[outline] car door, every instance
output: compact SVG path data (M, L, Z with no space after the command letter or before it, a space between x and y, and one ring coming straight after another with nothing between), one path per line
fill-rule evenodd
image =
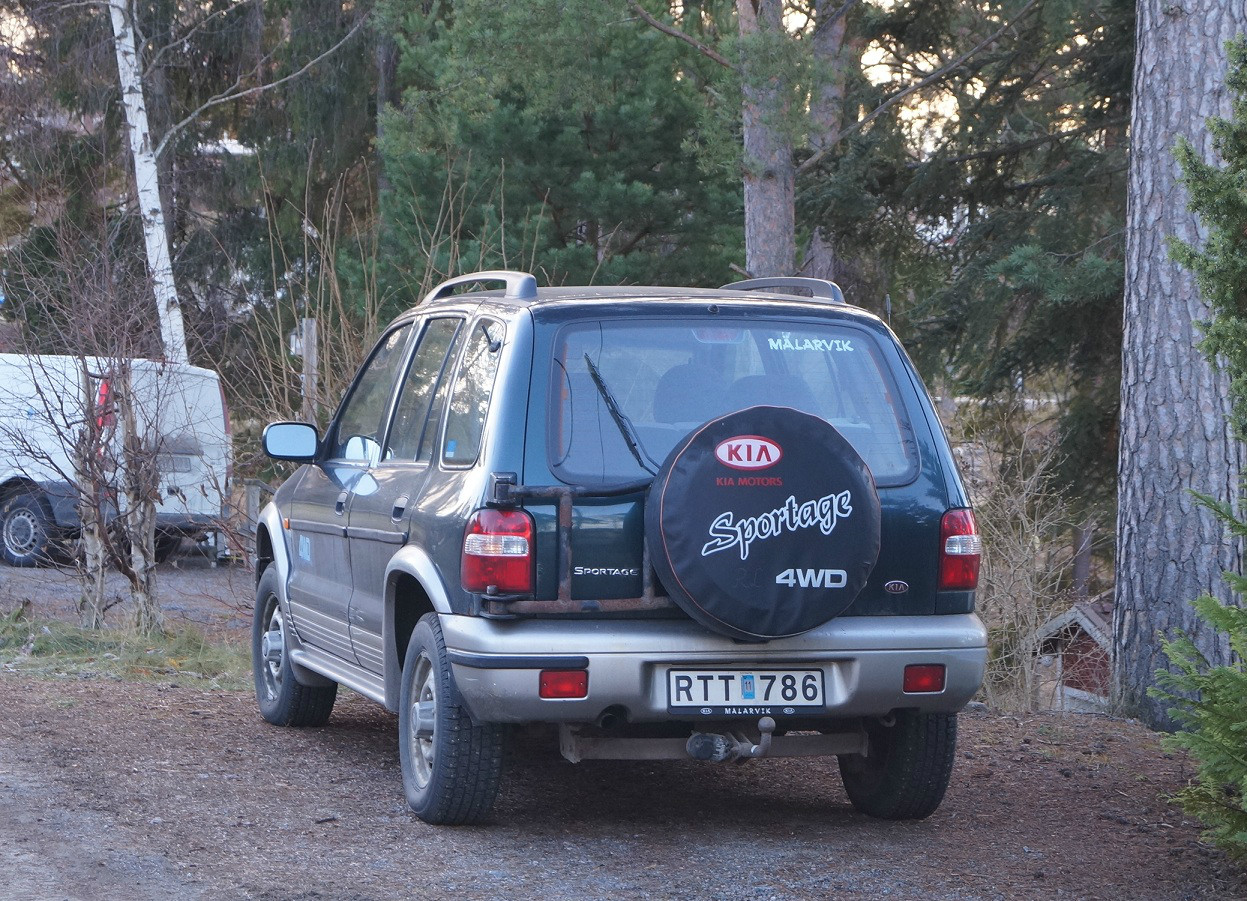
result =
M346 399L325 435L320 459L306 467L291 500L292 561L288 592L295 629L304 641L348 660L354 659L349 637L348 612L352 586L349 548L346 533L348 500L359 482L379 457L384 426L388 421L394 385L412 329L409 322L385 333L356 377Z
M393 555L408 538L410 513L427 480L436 445L435 438L440 422L440 409L435 410L434 401L440 384L449 377L450 361L463 320L458 316L436 317L416 326L421 334L402 381L379 459L357 482L350 498L347 531L352 573L352 591L349 614L351 640L357 661L369 671L383 672L382 626L384 609L386 567Z

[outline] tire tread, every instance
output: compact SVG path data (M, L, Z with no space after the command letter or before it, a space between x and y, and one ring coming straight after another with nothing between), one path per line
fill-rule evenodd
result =
M253 615L252 656L253 678L258 706L264 719L271 724L286 727L315 727L324 725L329 719L336 701L338 683L322 686L307 686L298 682L292 670L287 656L283 664L284 669L281 690L272 704L268 704L264 698L262 664L259 658L260 637L267 626L266 617L269 596L277 597L277 571L271 566L262 576L257 587L255 610Z
M855 762L841 758L840 767L846 791L853 806L860 811L874 817L892 820L916 820L930 816L941 804L949 782L955 757L957 726L957 714L899 711L895 725L884 732L890 740L877 749L883 756L879 771L863 779Z
M445 701L436 727L442 734L435 765L438 769L431 778L425 797L416 796L411 786L407 786L408 801L413 810L425 822L441 825L469 825L482 821L492 809L500 787L505 751L507 728L501 724L477 722L463 704L449 668L443 636L435 612L424 617L413 634L404 669L404 693L401 705L403 711L408 710L410 688L406 680L414 670L422 628L426 625L433 638L433 647L429 648L438 670L438 693ZM401 740L406 741L406 725L400 712ZM404 751L404 782L408 781L406 755Z

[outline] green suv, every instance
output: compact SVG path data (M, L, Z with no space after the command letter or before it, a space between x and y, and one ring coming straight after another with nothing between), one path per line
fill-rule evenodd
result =
M985 630L973 611L981 541L942 428L913 367L890 330L875 316L846 304L834 283L810 279L754 279L715 290L656 287L538 289L532 274L491 270L449 280L385 329L323 436L307 423L273 423L262 439L270 457L303 463L259 518L253 646L256 691L263 718L277 725L318 725L327 719L342 684L398 712L403 783L412 810L430 823L469 823L487 816L498 790L508 737L520 725L548 734L568 760L689 758L718 763L764 756L836 756L849 798L858 810L891 820L927 817L943 798L955 756L956 715L980 687L987 655Z

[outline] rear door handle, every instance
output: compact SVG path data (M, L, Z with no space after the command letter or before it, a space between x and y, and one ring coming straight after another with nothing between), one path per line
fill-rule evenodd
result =
M403 495L396 499L393 506L391 514L391 521L397 523L404 517L406 507L410 499L409 495Z
M342 516L345 512L346 502L348 495L348 491L343 490L337 498L335 505L335 513Z

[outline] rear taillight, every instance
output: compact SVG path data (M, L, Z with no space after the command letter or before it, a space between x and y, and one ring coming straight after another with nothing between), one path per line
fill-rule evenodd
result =
M974 590L977 585L981 554L981 540L978 534L973 514L969 509L952 509L945 514L941 522L938 590Z
M111 384L109 379L103 378L99 382L96 400L97 421L97 427L101 432L112 427L115 421L115 414L111 407Z
M534 575L533 551L534 527L531 517L522 510L481 509L477 511L469 520L465 533L461 572L462 588L471 592L494 594L528 594L533 591Z

